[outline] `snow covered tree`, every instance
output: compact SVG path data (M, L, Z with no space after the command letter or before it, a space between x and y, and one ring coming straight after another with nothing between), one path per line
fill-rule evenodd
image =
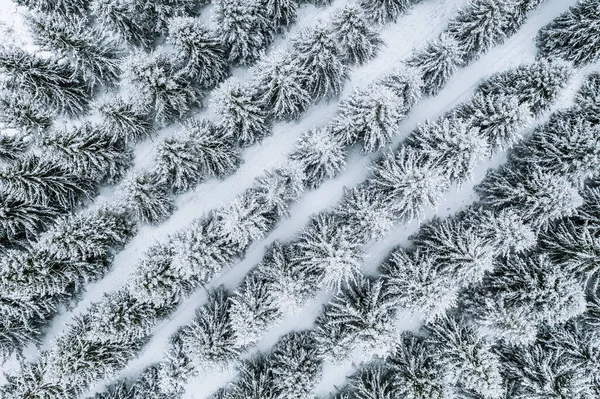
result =
M128 381L121 381L107 387L105 391L101 392L98 392L92 397L89 399L133 399L134 392L132 387L130 387Z
M259 62L255 69L254 79L250 86L255 92L256 100L269 115L278 120L293 120L299 117L309 106L313 100L312 96L304 82L308 79L307 75L308 71L300 66L290 52L278 51Z
M549 260L547 256L534 254L530 256L514 256L503 260L492 274L486 277L481 285L462 300L461 306L468 317L472 317L479 328L481 334L498 339L503 338L511 342L527 343L534 341L539 326L549 326L564 322L584 312L586 307L584 291L578 279Z
M385 283L381 280L363 277L348 284L335 295L328 305L324 307L322 314L318 316L316 323L320 327L315 333L320 349L325 356L331 352L343 357L350 355L350 351L356 347L360 347L369 355L385 355L391 348L396 340L394 321L395 309L395 303ZM346 348L346 354L340 353L339 348L333 348L340 338L339 334L332 334L338 327L345 336L343 340L352 341L352 346ZM336 337L332 341L331 337Z
M255 99L248 86L243 86L237 78L230 78L224 82L213 94L213 101L216 107L216 112L221 118L219 123L227 133L233 136L243 147L253 145L258 142L271 133L271 123L269 119L268 113L261 105L256 103Z
M310 331L301 331L299 332L292 332L283 336L279 340L274 346L268 360L273 376L273 384L279 398L296 399L310 399L314 397L317 384L320 380L321 374L321 360L318 355L315 341Z
M348 398L359 399L392 399L396 398L396 393L392 384L392 376L390 371L385 365L378 362L363 364L359 370L348 378L348 386L345 390L348 396L341 396L337 399L344 399Z
M95 185L92 181L70 171L66 166L57 164L47 158L34 155L29 155L3 168L0 172L0 193L15 200L36 203L63 209L71 209L84 199L91 198L95 191Z
M267 10L267 20L274 24L275 30L281 31L293 24L297 16L298 0L262 0L262 6Z
M318 188L324 181L334 178L345 166L346 162L345 158L346 152L346 148L332 133L328 127L323 128L312 129L300 137L295 150L290 157L291 159L299 162L302 166L305 179L305 185L312 189Z
M354 240L353 233L343 222L338 215L331 213L320 213L311 219L307 226L302 230L294 245L293 261L299 263L301 268L321 274L321 285L339 287L356 280L360 275L360 270L364 254L361 250L361 245Z
M344 83L348 77L348 68L344 61L344 55L331 27L321 23L309 28L303 28L292 41L294 52L294 59L300 69L305 71L304 82L313 100L318 101L324 98L333 98L340 94Z
M349 5L341 9L335 11L332 18L332 31L335 36L336 40L342 49L341 53L344 54L344 63L350 65L361 65L375 57L380 47L384 44L378 34L371 28L366 20L362 9L357 5Z
M392 383L397 397L416 399L444 399L450 397L450 392L444 381L444 370L437 364L436 359L424 339L416 336L409 332L405 332L400 339L396 347L394 352L387 361L393 377Z
M344 189L344 194L340 205L335 210L355 234L357 240L365 244L372 239L378 240L383 239L394 226L395 218L392 210L385 206L378 196L366 186L361 186L351 189Z
M360 140L363 144L363 152L375 152L390 144L392 139L397 133L400 122L405 118L407 110L402 98L398 97L395 91L379 82L377 82L364 89L356 89L348 99L341 102L338 110L338 114L330 125L332 133L345 145L351 145Z
M454 316L447 315L424 327L428 334L426 342L430 347L436 362L446 374L446 378L452 389L466 394L473 393L484 398L503 398L503 382L500 373L500 359L492 350L491 344L479 336L475 328Z
M58 130L51 131L43 136L41 142L42 148L50 151L51 157L58 163L67 167L82 178L89 179L98 183L113 183L118 181L123 177L133 164L133 152L124 141L116 139L100 128L87 122L78 127L68 127Z
M529 13L546 0L517 0L511 10L509 10L509 14L507 18L507 22L503 28L504 31L507 36L510 36L517 32L522 25L526 22Z
M44 230L55 221L59 213L57 209L37 203L20 200L16 200L10 197L0 199L0 242L3 247L15 245L23 245L29 240L33 240L40 231Z
M91 97L87 84L84 79L71 65L56 58L42 58L32 55L17 47L1 47L0 52L0 72L6 74L8 81L8 87L13 90L17 89L29 95L33 101L70 116L75 116L82 113L86 110Z
M214 4L215 8L215 20L219 28L221 39L229 49L229 61L235 64L249 65L255 62L261 55L266 47L272 42L277 22L269 19L270 11L263 4L263 0L216 0Z
M361 0L360 5L365 11L365 13L370 20L378 24L382 25L389 22L396 21L400 14L404 13L411 6L414 1L412 0Z
M180 71L167 54L157 50L152 53L138 52L129 57L125 64L122 84L129 91L130 95L136 99L142 104L151 106L154 111L156 120L160 123L168 123L189 113L192 109L200 104L202 95L200 89L189 82L185 73Z
M432 257L437 268L452 279L453 284L464 287L481 281L485 274L494 269L494 249L491 243L477 231L478 226L467 225L464 221L456 218L451 218L441 221L436 219L420 228L419 232L413 238L414 245L425 253Z
M495 94L488 94L476 93L472 100L459 108L458 115L479 130L479 134L487 138L488 145L493 149L499 148L509 148L521 140L521 131L532 118L528 103L520 104L517 96L506 96Z
M437 167L423 154L418 151L414 151L409 148L404 147L392 154L386 154L382 160L374 167L368 181L372 188L378 192L386 206L389 206L400 220L407 221L420 217L427 207L435 207L440 200L443 192L448 185L448 181Z
M416 51L412 57L407 61L407 65L420 69L422 77L424 94L435 95L440 91L450 78L463 63L463 53L459 43L449 36L442 33L437 39L429 42L423 49Z
M243 361L239 366L239 378L230 385L227 390L229 391L226 396L229 399L278 399L277 392L274 386L274 379L270 364L265 355L259 355L249 360Z
M134 172L132 175L125 179L120 188L120 194L124 201L125 205L132 213L136 221L154 224L162 222L173 212L174 208L173 199L169 189L162 179L162 177L150 172Z
M592 73L586 77L575 99L579 112L583 113L586 119L593 123L595 125L600 124L600 73Z
M419 69L411 67L405 64L402 64L395 68L389 73L378 79L379 84L392 90L401 99L404 108L406 112L421 99L423 82L421 78L421 72Z
M469 121L458 117L453 113L435 122L427 122L419 126L408 139L406 145L412 152L420 154L427 159L430 164L439 165L440 170L444 172L446 179L461 184L470 178L477 163L489 156L490 152L487 139L477 128L472 126Z
M257 178L252 188L252 194L262 206L262 211L271 222L275 223L285 217L288 217L291 204L297 200L304 190L304 176L298 165L292 162L285 166L279 167L272 171L267 171L264 175Z
M139 142L146 138L150 137L154 134L153 119L148 110L139 107L134 103L126 101L121 97L117 97L112 100L99 104L98 111L102 119L100 128L104 130L106 135L113 135L114 139L124 141L126 144Z
M426 320L433 320L456 303L459 288L451 278L449 272L438 267L433 256L419 250L409 253L399 247L393 252L383 265L381 271L383 280L385 281L397 307L405 309L413 313L417 313Z
M17 159L21 157L28 150L29 146L29 142L23 137L17 135L13 135L3 134L0 133L0 160L5 161L12 161Z
M55 13L61 14L66 17L73 14L80 15L85 12L89 5L89 0L15 0L15 3L26 7L30 10L48 14Z
M600 22L600 11L596 0L580 0L577 4L555 19L551 23L540 30L537 37L537 46L541 56L549 58L558 58L573 62L575 66L582 66L596 61L600 56Z
M457 42L464 53L465 61L468 61L488 51L494 46L503 42L506 36L506 31L511 21L509 19L513 10L517 5L517 0L506 0L502 1L488 0L470 0L466 7L460 10L458 16L450 21L446 32Z
M155 38L151 21L147 19L147 15L141 11L145 2L138 0L127 2L120 0L91 0L90 7L93 16L96 17L101 24L117 33L123 40L137 46L149 47L153 42Z
M530 137L510 154L511 160L520 164L527 164L532 163L555 175L570 177L583 180L586 178L597 174L600 167L600 133L599 129L584 119L582 115L577 113L567 111L553 114L550 119L545 125L538 127Z
M230 135L206 120L197 120L193 119L184 124L184 133L164 140L158 147L155 160L156 166L156 173L172 186L175 192L184 192L191 189L204 180L211 177L223 178L233 172L241 162L239 153L233 143Z
M66 18L57 14L52 15L40 15L30 18L30 21L34 35L34 42L43 49L50 51L57 52L59 56L67 57L72 64L77 74L80 74L92 90L98 86L105 84L113 84L118 80L120 73L120 60L122 53L118 42L111 37L108 32L100 27L90 27L88 22L83 18Z
M534 63L522 65L507 71L499 72L494 74L479 86L478 90L484 94L495 94L514 97L518 98L521 104L528 103L529 108L536 116L549 108L554 102L557 96L566 86L572 74L573 70L568 64L559 62L550 62L543 60Z
M499 211L508 208L519 214L522 219L536 227L542 226L553 219L571 215L581 205L583 201L577 189L569 179L546 172L535 166L530 166L526 168L517 168L509 164L496 169L489 170L483 182L474 188L480 197L483 204Z
M53 117L55 113L36 101L28 94L20 90L5 90L0 92L0 121L4 126L22 131L26 134L42 132L51 126Z
M53 398L65 398L76 394L73 387L66 387L57 382L49 381L47 377L49 367L46 360L30 363L25 363L19 373L13 376L7 375L7 383L0 387L0 393L3 398L12 399L16 399L24 397Z
M196 18L188 17L178 17L169 21L169 34L166 40L175 47L178 61L181 65L181 72L187 74L188 78L203 88L213 88L227 77L228 73L227 56L226 49L218 38Z

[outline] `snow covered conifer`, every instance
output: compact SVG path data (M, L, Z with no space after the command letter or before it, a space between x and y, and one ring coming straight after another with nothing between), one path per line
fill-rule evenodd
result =
M399 15L403 13L412 5L413 1L411 0L361 0L360 5L365 11L365 13L370 20L381 25L392 21L396 21Z
M29 142L23 137L16 135L0 134L0 160L5 161L12 161L17 159L25 153L29 147Z
M499 211L510 207L525 221L536 227L542 226L553 219L571 215L583 202L578 190L569 179L551 173L547 173L537 167L517 168L510 165L495 169L489 170L485 180L475 188L481 199L482 203Z
M65 17L74 14L78 15L84 13L89 5L89 0L15 0L16 4L24 6L33 11L49 14L56 13L64 15Z
M19 244L23 240L31 240L35 238L40 231L44 230L54 222L58 217L58 213L57 209L33 202L18 200L9 197L0 199L0 241L3 247Z
M71 388L65 387L56 382L50 381L46 377L49 371L49 367L46 360L30 363L25 363L19 373L13 376L7 375L7 383L0 387L0 393L3 398L14 399L31 396L37 396L49 398L57 398L66 397L77 394Z
M258 202L262 204L262 212L274 223L284 217L289 216L290 205L297 199L304 190L304 176L297 165L293 163L277 168L273 171L267 171L264 175L257 178L253 187L252 191Z
M174 210L173 200L169 189L160 176L150 172L135 172L122 183L121 190L121 194L126 206L132 213L137 221L155 224L164 221Z
M536 116L549 108L556 98L558 93L565 88L573 72L572 67L565 63L557 62L549 62L545 60L541 60L534 63L522 65L516 68L494 74L479 86L478 90L485 94L495 94L514 97L518 98L520 103L528 103L529 108Z
M418 151L414 151L409 148L404 147L392 154L386 154L382 160L374 167L368 182L380 195L386 206L391 207L398 218L407 221L421 216L427 207L435 207L440 200L443 192L448 185L448 180L442 175L442 171L423 154Z
M0 92L0 122L7 127L19 130L27 134L41 132L50 127L55 113L32 98L32 96L20 90L14 90L5 90Z
M454 38L464 52L466 61L474 58L490 50L494 45L499 44L505 39L506 35L507 25L511 23L508 19L516 6L517 8L516 0L505 0L501 1L491 0L470 0L467 6L460 11L457 17L450 21L446 33Z
M486 158L490 153L486 137L482 135L478 129L465 120L454 115L449 115L436 122L427 122L418 126L416 130L408 139L407 145L413 152L421 154L432 164L439 165L440 170L444 172L446 177L449 181L462 183L470 178L476 164Z
M578 67L596 61L600 55L600 12L597 0L582 0L555 19L551 23L540 30L537 37L537 45L541 56L549 58L558 58L573 62Z
M218 0L214 1L215 9L215 20L218 24L222 39L229 49L229 61L235 64L248 65L256 61L260 56L265 48L272 42L276 27L276 21L269 19L270 15L269 11L263 4L263 0Z
M429 42L423 49L416 51L414 55L407 61L407 65L420 69L422 77L424 94L432 95L436 95L444 86L459 67L463 65L463 54L459 44L454 39L447 35L443 34L436 39Z
M369 25L366 20L362 9L356 5L349 5L341 9L335 11L332 20L332 30L345 56L345 63L351 65L361 65L374 58L383 42L379 36Z
M111 84L116 82L120 74L120 68L119 64L122 52L118 43L103 29L99 27L91 28L85 18L67 18L55 14L53 15L39 15L30 19L35 37L34 42L43 49L56 52L60 55L67 57L74 66L76 73L81 74L91 89L103 84Z
M269 115L278 120L293 120L299 117L309 106L314 99L304 83L308 79L306 75L308 72L297 63L291 53L284 51L278 51L259 62L255 69L254 80L251 85L256 94L256 100Z
M119 0L90 0L90 9L92 13L102 25L114 31L125 41L136 46L149 47L153 42L155 38L154 28L151 21L143 11L145 1L141 0L134 0L126 2Z
M132 399L134 394L133 387L130 387L127 381L123 380L107 387L105 391L96 393L91 399Z
M297 16L298 0L262 0L263 6L267 11L267 19L273 23L275 28L280 31L289 26L294 22Z
M226 50L220 40L196 18L188 17L178 17L169 21L169 31L168 42L174 45L183 72L188 75L189 79L204 88L212 88L225 79L228 73L227 56Z
M55 58L42 58L32 55L17 47L0 47L0 69L8 78L8 85L9 89L21 91L28 94L34 102L38 102L48 107L70 116L74 116L83 113L86 109L91 98L91 94L83 77L70 65Z
M309 130L299 140L294 151L291 155L291 159L298 161L302 165L305 178L305 185L312 189L318 188L323 182L336 176L345 167L345 147L332 133L328 127Z
M380 198L371 190L366 186L361 186L351 189L344 189L344 193L341 204L336 208L336 212L340 214L345 223L355 232L357 238L360 242L365 243L372 239L378 240L384 238L387 234L394 226L395 218L391 209L384 205Z
M125 64L123 82L134 98L139 100L142 104L151 106L154 111L156 120L160 123L166 123L185 116L194 107L199 106L201 99L201 91L189 82L185 73L181 72L166 53L156 51L152 53L138 52L129 57Z
M423 82L421 78L421 72L419 69L411 67L405 64L402 64L395 68L389 73L378 79L379 84L392 90L402 100L403 106L406 111L410 110L422 96L422 90Z
M586 119L596 125L600 123L600 73L592 73L585 79L575 99L575 101L578 106L578 111L583 112Z
M337 96L341 93L342 87L348 76L348 68L344 61L344 55L341 50L334 34L329 26L321 23L309 28L303 28L293 40L294 56L299 68L305 72L305 83L313 100L318 101L324 98L332 98Z
M339 396L335 399L392 399L396 398L395 394L395 390L392 383L393 378L389 369L387 366L376 361L361 366L359 370L348 378L348 388L345 390L348 396Z
M271 125L267 111L261 105L256 103L255 99L251 92L249 87L242 85L238 79L234 78L230 78L221 84L219 88L213 93L213 100L216 107L216 112L221 118L219 123L227 133L233 136L239 142L241 146L251 146L260 141L266 136L271 133Z
M228 392L225 397L233 399L278 399L277 391L274 386L274 379L268 358L264 355L259 355L251 359L241 362L238 368L239 374L239 378L228 387Z
M112 135L115 140L123 140L126 144L138 142L154 134L153 119L148 110L133 103L126 101L120 97L116 97L115 99L99 104L98 108L102 121L100 128L104 130L106 135Z

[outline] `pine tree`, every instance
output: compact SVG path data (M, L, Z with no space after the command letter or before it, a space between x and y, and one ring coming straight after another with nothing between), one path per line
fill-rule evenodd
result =
M315 341L310 331L302 331L298 332L292 332L283 336L274 346L268 360L273 374L273 384L279 398L298 399L310 399L314 398L316 388L321 376L321 368L322 362L318 355Z
M102 120L100 127L108 135L113 135L114 139L124 141L126 144L139 142L146 138L150 137L154 134L153 119L147 109L140 109L136 104L126 101L122 97L117 97L112 100L99 104L98 110Z
M105 84L113 84L118 80L120 73L120 60L122 52L118 43L101 27L90 28L88 22L82 18L64 18L62 15L41 15L31 18L30 22L35 36L34 42L43 49L57 52L60 56L67 57L73 65L76 73L81 75L92 90L98 86Z
M578 67L596 61L600 55L598 48L600 44L600 11L596 0L582 0L555 19L551 23L540 30L537 37L537 45L540 55L547 58L558 58L573 62Z
M360 5L365 11L365 13L371 21L382 25L388 22L396 21L400 14L404 13L412 4L414 0L361 0Z
M396 393L392 384L393 377L389 369L383 365L375 362L373 363L368 363L360 368L359 371L352 375L348 379L348 398L363 399L392 399L396 398ZM338 399L343 399L343 396Z
M56 13L64 15L65 17L74 14L79 15L84 14L89 5L89 0L15 0L15 3L24 6L33 11L36 11L47 14Z
M575 99L575 101L578 107L578 111L582 113L586 119L595 125L600 124L600 73L592 73L586 77Z
M97 18L102 25L116 32L125 41L136 46L150 47L156 37L153 31L152 21L148 19L146 13L141 12L145 1L137 0L126 2L119 0L91 0L90 7L93 16Z
M305 187L304 184L305 177L297 164L291 162L290 164L279 167L272 171L267 171L264 175L257 178L251 190L252 194L261 205L262 211L271 222L275 223L285 217L289 216L290 207L299 197L303 192Z
M220 28L221 40L229 47L229 61L235 64L249 65L255 62L260 56L265 48L272 42L276 27L276 21L269 19L270 13L261 0L215 0L215 20Z
M281 31L293 24L297 16L298 0L262 0L262 6L267 10L267 19L273 23L275 28L279 31Z
M135 53L126 61L124 69L123 84L142 104L151 106L154 111L156 120L160 123L168 123L178 118L182 118L201 102L201 91L189 82L185 73L180 71L166 53L156 51L150 54L142 52Z
M2 311L3 317L0 321L0 358L4 361L14 355L22 359L24 349L31 345L38 345L43 337L42 324L46 322L49 315L53 314L56 310L55 302L51 299L17 295L14 298L6 296L0 296L0 311ZM0 393L2 393L2 388L0 388Z
M344 57L344 63L350 65L361 65L375 57L379 49L384 43L377 33L370 27L366 20L362 9L356 5L350 5L335 11L332 18L332 30L337 42L341 46Z
M310 130L301 137L296 145L295 151L291 154L290 158L300 163L302 167L305 179L305 185L312 189L316 189L325 181L333 178L338 175L345 166L346 161L345 156L346 149L344 145L340 143L327 127L323 128Z
M447 34L451 36L459 45L464 52L466 62L488 51L494 46L503 42L506 37L506 31L511 21L509 19L512 11L517 5L515 0L507 0L499 2L492 0L470 0L467 6L460 11L457 17L450 21L447 30Z
M25 241L34 239L40 231L44 230L54 222L58 216L58 210L54 208L31 202L21 200L17 200L7 197L0 200L0 240L2 247L16 245L25 245Z
M98 183L115 183L123 177L133 164L133 153L123 140L116 140L101 129L88 122L79 127L67 128L52 131L42 136L41 146L52 153L52 157L58 163L67 167L77 175Z
M4 167L0 172L0 192L4 195L18 201L31 202L64 209L71 209L84 199L91 198L95 190L95 186L93 182L68 170L65 166L59 165L46 158L32 155L18 160L12 164Z
M567 111L553 114L546 124L536 129L523 145L518 147L511 155L511 159L516 162L525 164L532 163L554 174L583 180L588 177L596 175L600 164L600 141L598 129L579 114Z
M19 373L13 376L7 376L7 383L0 387L0 393L3 398L14 399L25 397L52 398L65 398L76 394L73 387L65 387L53 381L49 381L47 377L49 366L46 361L42 361L31 363L25 363Z
M423 155L431 164L438 165L449 181L463 183L471 177L476 164L484 159L490 154L487 139L476 127L472 127L470 123L455 115L450 114L435 122L427 122L419 126L409 138L406 145L413 152Z
M216 112L221 118L220 124L228 134L234 136L241 146L251 146L255 144L271 133L271 123L268 116L268 112L255 102L255 98L250 91L249 87L243 85L235 78L230 78L223 83L213 94L213 100L216 107Z
M226 132L205 120L190 120L185 124L184 133L167 139L158 146L155 160L156 166L156 173L172 186L175 192L184 192L191 189L204 180L211 177L223 178L233 172L241 162L239 153L232 142L232 138Z
M443 177L442 172L421 153L417 151L413 151L409 148L402 148L392 154L386 154L382 160L373 168L372 175L367 182L380 194L385 205L391 207L399 220L407 221L421 217L426 207L435 207L440 200L443 192L448 184L447 178Z
M566 86L572 74L572 69L568 64L557 62L550 62L543 60L530 64L525 64L507 71L496 73L486 80L483 84L479 86L478 90L484 94L495 94L514 97L518 98L521 104L528 103L529 108L534 115L538 115L549 108L554 102L557 96Z
M528 103L519 105L519 100L517 96L506 96L495 94L488 94L476 93L470 102L459 108L458 115L467 121L470 125L479 130L479 134L486 137L488 144L492 149L503 148L510 148L520 141L521 137L521 131L530 120L531 116Z
M174 209L173 199L167 186L162 179L162 177L150 172L135 172L122 183L120 190L120 194L124 201L126 208L130 210L135 219L140 222L155 224L163 221L170 216Z
M526 21L529 13L546 0L518 0L514 4L507 17L507 21L503 29L507 37L512 35L517 32L520 28Z
M2 47L0 51L0 69L8 78L8 85L10 89L25 92L33 101L70 116L75 116L84 112L87 108L91 96L83 76L67 63L55 58L44 59L30 54L16 47Z
M19 130L27 134L42 132L51 126L54 113L43 105L32 99L30 95L20 90L5 90L0 92L0 123L4 124L7 128L11 128Z
M270 364L265 356L259 355L249 360L243 361L239 367L239 376L238 380L234 381L228 389L228 393L227 397L233 399L278 399L277 392L274 386L274 380L272 372L269 366Z
M258 63L251 86L255 92L256 100L262 109L275 119L280 120L293 120L299 117L309 106L314 99L304 83L308 78L306 69L300 67L289 52L278 51Z
M203 26L199 19L190 17L178 17L169 21L169 31L168 42L174 46L177 52L178 61L182 64L182 71L192 80L203 88L212 88L225 79L228 74L227 55L226 50L223 45L213 33Z
M535 166L524 168L518 168L504 165L498 169L489 170L485 180L475 188L480 197L483 204L497 210L502 210L510 207L525 221L536 227L542 226L553 219L571 215L583 202L578 190L569 179L551 173L547 173Z
M382 86L391 89L401 100L406 111L410 110L422 97L422 90L423 82L421 78L421 72L419 69L411 67L405 64L401 64L400 66L395 68L389 73L380 78L378 81Z
M338 114L331 124L332 133L344 144L351 145L360 140L363 144L363 151L367 153L377 151L391 143L392 139L397 133L401 121L405 118L407 110L401 98L390 88L385 86L381 82L377 82L364 89L356 89L350 97L340 103Z
M13 161L23 156L24 153L28 150L29 146L29 142L26 138L16 135L0 134L0 160L5 161Z
M302 29L297 36L293 39L293 43L295 59L300 69L306 72L304 84L307 88L312 98L316 101L326 98L328 99L338 96L341 92L344 83L348 78L348 68L344 61L344 56L340 49L339 44L336 40L335 36L330 27L320 24L312 27Z
M460 44L448 35L442 34L436 39L429 42L423 49L416 51L412 57L407 61L407 65L419 69L422 76L424 93L430 95L435 95L440 91L457 69L463 65L463 53L461 49Z
M293 262L300 263L300 267L321 275L321 285L339 287L352 281L356 281L356 278L360 276L360 269L362 265L363 253L360 248L360 244L353 239L353 234L338 216L331 213L321 213L312 218L308 225L302 230L294 246Z
M480 337L474 328L455 316L443 316L438 320L424 327L428 334L426 343L430 346L436 361L445 372L446 378L454 390L480 395L484 398L503 398L502 378L500 374L500 359L492 350L491 344Z

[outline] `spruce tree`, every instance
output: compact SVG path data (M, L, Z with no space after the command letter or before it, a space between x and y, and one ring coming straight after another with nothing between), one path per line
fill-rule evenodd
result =
M19 130L26 134L37 133L42 132L51 126L55 112L49 109L35 100L28 94L20 90L14 90L4 90L0 92L0 122L7 127Z
M357 240L363 243L367 243L371 239L379 240L385 238L390 230L394 227L395 218L392 210L387 207L376 194L366 186L361 186L351 189L344 189L344 193L341 204L336 209L336 211L355 234Z
M239 376L238 380L234 381L228 389L227 397L231 399L278 399L277 392L274 386L273 372L265 355L259 355L249 360L243 361L239 367Z
M396 393L392 383L393 378L388 367L376 361L361 366L359 370L348 378L348 388L345 390L348 396L344 396L344 391L338 399L345 399L349 398L358 399L392 399L396 398Z
M162 177L150 172L136 172L125 179L120 189L120 194L124 201L125 205L132 213L136 221L155 224L163 221L170 216L174 209L173 200L168 187L164 182Z
M19 373L13 376L7 376L7 383L0 388L0 392L3 398L14 399L22 397L59 398L65 398L76 394L74 387L63 387L60 383L48 380L47 376L50 367L47 360L42 360L34 363L25 363Z
M59 213L57 209L39 204L39 203L18 200L8 197L0 200L0 241L3 247L15 245L24 245L29 240L34 240L40 231L44 230L52 224L58 217Z
M250 146L262 141L262 139L271 133L271 124L266 110L257 103L248 86L243 85L235 78L230 78L221 84L219 88L213 93L213 101L216 108L216 112L221 118L219 124L222 126L226 133L231 135L239 142L241 146Z
M262 211L269 220L274 223L283 218L289 216L290 206L297 200L304 190L304 176L298 165L292 162L292 164L277 168L273 171L266 172L264 175L257 178L254 185L251 190L252 194L261 205Z
M126 2L119 0L90 0L90 9L92 14L102 25L115 32L125 41L136 46L149 47L154 42L155 34L153 31L152 21L146 18L147 16L142 10L144 2L140 0L135 0L130 2Z
M403 107L406 111L410 110L422 97L422 90L423 82L421 78L421 73L419 69L410 67L405 64L403 64L398 67L394 68L391 72L378 80L381 85L390 89L402 100Z
M342 49L342 54L344 54L344 63L350 65L361 65L375 57L379 49L384 43L379 36L369 25L366 20L362 9L356 5L351 5L335 11L332 20L332 31Z
M599 47L600 43L600 11L596 0L582 0L555 19L548 25L540 30L537 37L537 45L541 56L548 58L558 58L573 62L575 66L582 66L596 61L600 55Z
M575 99L579 111L582 112L586 119L595 125L600 124L600 73L592 73L586 77Z
M267 19L273 23L275 28L279 31L282 31L293 24L297 16L298 0L262 0L262 6L267 10Z
M344 83L348 77L348 68L344 61L344 56L334 35L330 27L322 24L311 27L302 29L299 33L293 40L295 60L298 64L298 68L306 72L304 83L313 99L318 101L324 98L332 98L338 96L341 92Z
M382 25L388 22L396 21L400 14L404 13L412 4L414 0L361 0L360 5L365 11L365 13L370 20L378 24Z
M105 134L113 136L115 140L123 140L126 144L135 143L152 136L154 134L153 119L148 110L143 107L139 107L134 103L126 101L120 96L106 102L99 104L98 111L102 118L102 122L100 128L105 131Z
M227 55L226 50L218 38L201 23L198 19L190 17L178 17L169 21L169 34L167 38L168 42L175 47L178 60L181 64L182 71L189 76L187 77L203 88L212 88L225 79L228 74Z
M463 65L463 53L459 43L446 34L442 34L436 39L429 42L423 49L416 51L412 57L407 61L407 65L419 69L422 77L424 94L435 95L440 91L457 69Z
M60 14L66 17L75 14L79 16L85 12L89 5L90 1L88 0L15 0L15 3L26 7L30 10L48 14L55 13Z
M25 152L29 149L29 143L27 139L23 137L16 135L0 134L0 160L5 161L13 161L23 156Z

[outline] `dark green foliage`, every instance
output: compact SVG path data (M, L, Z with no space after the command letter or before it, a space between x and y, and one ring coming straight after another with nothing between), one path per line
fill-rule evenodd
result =
M360 5L365 11L365 13L370 20L378 24L384 24L388 22L396 21L400 14L404 13L412 4L416 2L415 0L361 0Z
M168 186L164 181L162 177L150 172L137 172L125 180L122 187L122 195L125 200L127 208L131 211L137 221L155 224L164 221L174 211L173 199Z
M0 212L0 241L3 246L10 246L19 243L24 240L34 239L40 230L44 230L57 219L59 212L55 209L41 204L20 200L16 200L9 197L1 199Z
M125 101L120 96L113 100L103 103L98 106L98 110L103 119L100 128L104 130L106 135L111 135L114 140L122 140L127 144L141 141L146 138L150 137L154 134L153 119L148 111L130 102Z
M557 58L573 62L575 66L582 66L596 61L600 56L600 12L598 0L580 0L577 4L551 22L550 24L540 30L537 37L537 44L540 55L547 58Z
M344 56L344 63L350 65L358 65L363 64L375 57L379 49L384 43L379 36L368 24L360 7L356 6L347 6L341 9L336 10L332 18L332 30Z

